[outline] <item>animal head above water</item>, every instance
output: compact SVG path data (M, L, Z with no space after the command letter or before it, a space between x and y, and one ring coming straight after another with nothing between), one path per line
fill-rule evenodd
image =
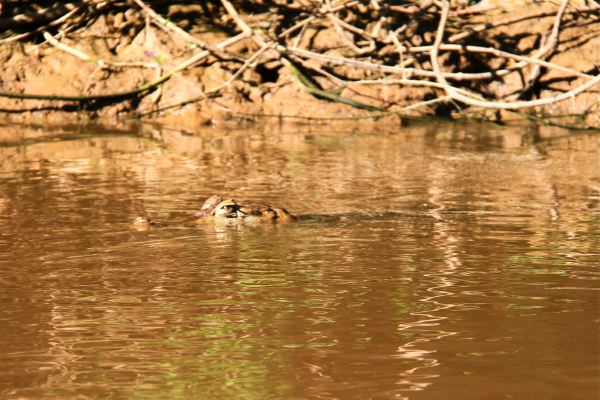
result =
M203 204L200 211L193 215L196 218L201 218L214 215L215 210L218 205L223 201L222 197L217 195L213 195L207 199Z
M283 208L273 208L267 205L262 204L246 203L244 204L230 198L224 200L220 195L213 195L205 201L200 211L193 216L197 218L202 218L210 216L225 218L252 219L260 219L272 221L291 222L298 218Z
M234 218L238 218L238 211L240 207L236 201L232 199L222 200L219 204L216 205L213 214L215 217Z

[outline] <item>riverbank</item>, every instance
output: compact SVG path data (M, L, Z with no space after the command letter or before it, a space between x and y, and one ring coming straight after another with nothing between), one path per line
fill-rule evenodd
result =
M397 126L402 118L437 116L502 121L527 118L579 128L600 127L599 85L600 33L597 5L586 2L539 3L483 2L470 6L445 2L417 2L402 7L346 1L324 3L312 8L300 7L302 2L238 2L235 9L229 1L209 2L199 6L136 1L128 2L116 1L68 3L61 12L50 6L32 11L25 6L1 9L5 30L0 41L0 62L4 65L0 85L0 119L16 122L30 122L87 119L144 118L188 128L230 120L250 121L266 117L313 123L319 120Z

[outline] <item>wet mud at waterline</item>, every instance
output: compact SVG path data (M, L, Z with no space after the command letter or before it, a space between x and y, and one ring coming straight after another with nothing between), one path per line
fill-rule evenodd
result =
M594 399L599 393L600 166L598 135L488 125L432 124L398 129L397 133L316 131L305 128L229 130L208 129L187 133L160 127L142 127L129 129L0 127L0 397L4 399L173 399L177 398L312 399ZM224 223L187 224L178 222L201 210L202 202L214 194L284 208L300 218L292 223L253 223L242 219ZM136 215L146 215L165 224L144 230L131 229Z

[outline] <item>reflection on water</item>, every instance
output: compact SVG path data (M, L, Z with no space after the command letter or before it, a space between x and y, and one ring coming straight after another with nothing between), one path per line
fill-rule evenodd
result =
M117 132L91 128L77 132L9 126L0 127L0 373L0 394L6 399L103 398L377 399L594 398L599 394L600 165L598 136L535 129L469 125L433 124L400 129L396 134L325 132L299 129L205 130L190 134L156 127ZM180 217L198 209L202 201L214 192L285 207L303 217L295 224L183 224ZM132 218L145 213L165 222L165 226L140 232L129 228Z

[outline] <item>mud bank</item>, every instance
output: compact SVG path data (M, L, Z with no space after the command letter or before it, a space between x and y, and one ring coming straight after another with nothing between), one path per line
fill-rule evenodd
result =
M189 128L234 119L252 121L263 117L313 123L321 119L382 125L398 125L404 116L498 119L541 118L552 123L585 127L600 127L600 48L599 9L595 2L517 2L482 2L471 6L456 2L407 2L402 6L382 6L377 2L333 1L302 8L300 2L239 2L235 9L227 0L196 5L136 1L70 2L62 13L47 15L52 6L43 2L33 11L24 6L1 8L3 37L0 41L0 119L20 122L139 117Z

